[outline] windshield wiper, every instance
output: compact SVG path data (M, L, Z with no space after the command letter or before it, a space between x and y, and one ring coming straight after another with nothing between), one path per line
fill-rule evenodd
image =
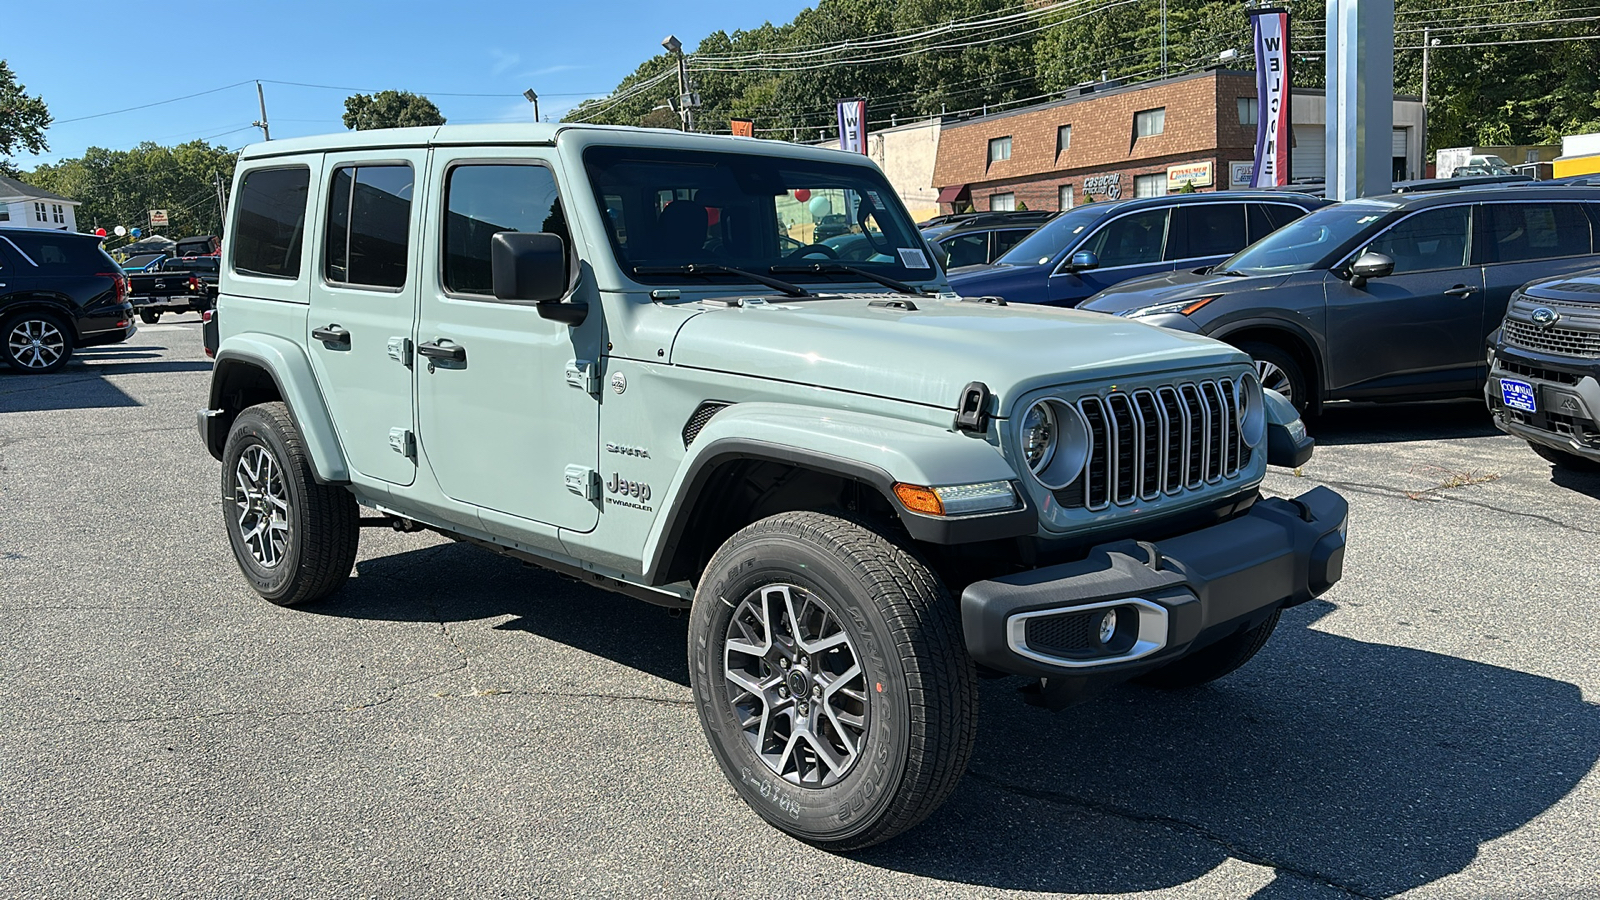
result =
M816 263L808 265L787 265L773 266L768 270L775 274L800 274L804 273L852 275L873 281L901 293L916 296L927 296L933 293L898 280L863 269L839 263Z
M777 290L790 297L811 297L811 293L803 288L789 282L734 267L713 263L691 263L679 266L634 266L632 272L636 275L665 275L678 274L696 276L721 275L731 275L746 278Z

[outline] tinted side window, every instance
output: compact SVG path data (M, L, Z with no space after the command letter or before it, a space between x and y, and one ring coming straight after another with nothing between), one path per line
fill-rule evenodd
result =
M1302 208L1285 204L1262 204L1253 203L1247 204L1248 212L1248 231L1247 240L1252 244L1274 231L1305 215L1307 211Z
M1374 240L1366 249L1392 258L1395 262L1394 274L1465 266L1469 245L1471 207L1463 205L1417 213L1401 221Z
M1180 239L1172 241L1167 257L1171 259L1231 255L1246 246L1246 228L1244 204L1226 203L1191 203L1174 209L1173 232Z
M550 170L540 165L486 164L452 167L447 178L444 235L444 280L446 289L453 292L493 295L489 242L494 234L505 231L555 234L562 238L571 270L571 241L554 178Z
M950 268L973 265L980 265L987 262L987 233L978 232L952 238L941 243L940 247L946 253L946 265Z
M1096 253L1102 268L1118 266L1155 263L1162 259L1166 238L1169 209L1163 208L1130 214L1109 223L1080 246L1078 250Z
M111 267L102 266L102 256L98 241L85 239L54 232L42 231L34 234L14 234L9 237L21 251L28 256L37 267L34 272L42 275L65 274L78 274L84 272L115 271L114 263Z
M230 241L233 270L245 274L294 279L299 276L304 228L307 209L310 171L304 167L252 171L245 175L235 201L236 216Z
M400 164L340 168L335 171L330 188L324 264L325 277L330 281L356 285L396 288L405 284L413 177L410 165Z
M1032 232L1028 229L1012 229L994 232L994 249L990 262L1008 251Z
M1591 252L1592 242L1590 221L1579 203L1538 204L1526 203L1505 203L1485 205L1488 221L1488 234L1482 258L1485 263L1524 261L1581 255Z

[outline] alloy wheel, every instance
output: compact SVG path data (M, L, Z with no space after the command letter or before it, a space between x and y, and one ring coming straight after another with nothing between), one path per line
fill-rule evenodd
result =
M273 568L280 564L286 554L290 537L289 526L290 505L282 469L267 448L259 443L245 448L236 466L234 502L237 508L240 535L256 563L265 568Z
M7 336L7 342L10 358L19 366L29 369L46 369L57 363L66 352L66 338L58 326L46 319L23 319L16 322Z
M844 776L858 759L869 725L866 678L857 652L838 615L812 592L792 584L767 584L748 594L735 610L728 627L724 656L726 696L753 751L771 771L795 785L826 788Z
M1293 384L1287 373L1279 367L1270 362L1258 359L1254 361L1262 387L1276 391L1292 404L1296 399L1293 393Z

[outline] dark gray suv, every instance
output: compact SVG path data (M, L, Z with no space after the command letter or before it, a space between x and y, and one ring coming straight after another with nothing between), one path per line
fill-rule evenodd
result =
M1301 409L1340 399L1395 400L1479 395L1484 385L1486 336L1499 325L1512 292L1530 280L1595 267L1600 247L1600 189L1556 188L1534 191L1521 187L1364 198L1321 209L1275 232L1212 268L1174 272L1125 282L1097 294L1079 307L1224 339L1255 357L1264 383L1286 395Z

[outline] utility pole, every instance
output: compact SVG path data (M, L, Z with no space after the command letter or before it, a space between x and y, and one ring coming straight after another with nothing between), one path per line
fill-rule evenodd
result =
M1168 77L1167 15L1167 5L1166 0L1161 0L1160 9L1160 59L1162 78Z
M265 104L263 87L259 79L256 83L257 87L259 108L260 110L260 119L252 124L253 126L262 129L264 140L271 141L270 131Z
M682 43L673 35L668 35L662 42L662 46L676 58L678 81L678 108L682 121L684 131L693 131L693 109L698 106L698 102L692 95L690 90L685 58L682 52Z
M538 95L531 88L524 91L523 95L529 102L533 104L535 122L541 121L539 112Z
M1421 95L1424 113L1426 113L1428 98L1430 43L1430 28L1426 27L1423 30Z
M226 220L226 204L227 202L225 188L219 172L214 172L214 183L219 215L219 227L225 226Z

